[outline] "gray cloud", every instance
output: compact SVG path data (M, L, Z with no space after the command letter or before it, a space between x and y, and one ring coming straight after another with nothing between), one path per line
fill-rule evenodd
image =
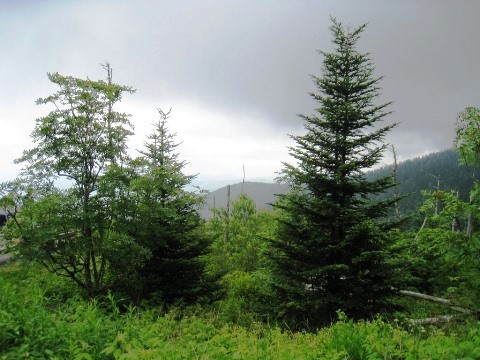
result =
M46 2L26 1L14 2L0 0L0 105L32 104L35 99L53 91L44 74L55 71L74 76L98 78L104 76L98 64L106 60L112 63L117 81L137 87L136 99L161 105L190 102L228 114L252 117L265 124L262 129L271 133L271 137L302 131L302 124L295 114L312 112L316 105L306 94L314 89L308 74L321 74L321 57L316 50L331 50L331 37L328 30L331 14L352 27L368 22L368 27L359 44L362 51L371 52L378 76L384 76L382 101L395 101L389 121L402 123L392 133L388 140L395 143L402 159L451 146L456 116L466 105L479 105L478 88L480 77L478 38L480 31L477 15L480 11L480 4L477 0L449 1L428 0L386 1L375 0L355 1L190 1L115 1L111 0L72 2L51 0ZM26 127L33 127L33 120L40 111L27 122L26 117L22 118Z

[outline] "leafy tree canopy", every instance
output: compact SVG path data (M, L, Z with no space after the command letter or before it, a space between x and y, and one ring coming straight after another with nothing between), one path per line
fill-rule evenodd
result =
M128 136L132 134L128 115L114 110L114 105L121 101L123 92L134 93L132 88L113 83L111 66L107 63L103 66L107 72L107 81L97 81L80 79L55 73L48 75L49 80L60 89L54 94L37 100L37 104L51 104L54 108L45 116L38 119L31 135L36 147L25 152L17 161L26 165L19 180L10 184L9 188L15 194L22 211L13 215L14 220L11 237L20 237L23 241L19 246L23 255L32 260L39 261L52 271L71 278L84 289L88 296L94 296L104 292L115 283L127 277L130 270L145 257L145 252L134 243L130 237L119 233L115 227L116 220L106 209L117 200L115 196L105 197L98 191L108 168L116 164L121 165L126 159L126 143ZM61 177L70 180L71 188L67 190L54 189L54 180ZM133 256L125 257L129 251Z

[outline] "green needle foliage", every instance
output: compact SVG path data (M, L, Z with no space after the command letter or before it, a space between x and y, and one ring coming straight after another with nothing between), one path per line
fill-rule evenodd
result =
M126 221L127 233L150 252L150 257L138 271L137 287L141 297L154 299L169 303L177 299L193 300L199 296L205 288L202 286L204 266L200 258L207 250L209 243L199 228L204 223L197 211L203 200L201 196L185 189L195 176L183 174L185 162L178 159L178 155L175 151L178 145L174 139L176 134L171 134L167 128L167 119L169 114L159 110L160 117L139 158L134 161L134 176L129 185L129 206L130 216Z
M331 30L336 48L333 53L320 52L324 57L322 77L312 77L319 92L310 94L319 104L316 115L309 116L299 115L305 121L306 135L292 137L298 145L289 149L291 155L296 160L296 164L284 164L283 177L293 187L290 194L280 196L277 208L281 209L279 233L272 243L277 276L277 287L281 304L280 311L289 318L315 326L331 321L338 308L355 318L367 317L385 308L394 285L393 268L388 262L389 252L388 224L378 221L387 214L395 199L375 203L368 197L382 192L394 185L392 177L369 181L365 178L363 171L378 163L386 146L382 142L386 133L395 125L381 127L377 126L389 113L386 109L390 103L375 105L374 101L379 95L378 83L382 79L373 77L374 69L368 54L362 54L356 50L356 44L366 25L350 31L334 19Z
M266 256L267 248L267 243L264 239L273 231L274 225L274 218L271 212L257 212L255 202L245 194L241 194L240 197L232 202L230 214L224 209L214 209L214 215L206 225L206 231L208 236L213 239L210 253L208 257L208 271L214 276L224 276L225 274L237 271L246 272L252 272L261 269L268 268L268 260ZM227 240L225 234L228 231L229 236Z

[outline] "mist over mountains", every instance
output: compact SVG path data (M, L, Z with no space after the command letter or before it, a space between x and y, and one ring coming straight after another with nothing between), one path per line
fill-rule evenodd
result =
M459 156L453 148L408 160L399 163L397 169L398 193L407 196L400 201L400 209L403 214L410 214L416 211L423 201L422 190L435 190L439 184L441 190L446 191L453 190L458 191L459 197L466 200L474 182L472 174L476 177L480 176L480 171L476 170L472 173L471 169L459 164ZM257 206L257 210L271 210L271 204L277 200L275 194L283 194L288 192L290 187L286 184L257 182L246 182L230 185L230 199L235 202L243 192L254 200ZM206 219L213 217L212 209L226 208L228 199L228 186L224 186L216 190L207 193L204 206L200 211L201 216ZM371 180L392 175L392 166L385 166L365 173L366 177ZM390 189L387 193L381 194L379 198L393 197L394 189Z

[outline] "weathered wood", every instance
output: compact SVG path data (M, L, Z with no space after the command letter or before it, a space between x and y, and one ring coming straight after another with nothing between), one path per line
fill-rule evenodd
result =
M428 219L428 215L426 215L420 229L419 230L416 235L414 239L415 242L417 240L419 235L424 228L426 224Z
M392 174L395 185L394 186L394 197L398 199L395 203L395 214L396 220L400 220L400 211L399 202L400 194L398 188L398 169L397 154L395 146L392 143L391 146L393 155L393 159L394 161L392 167Z
M470 315L475 313L476 312L470 310L459 307L454 305L450 300L420 293L406 290L399 290L398 293L403 295L417 298L430 301L440 303L449 306L452 310L463 313L464 314Z
M230 213L231 193L231 187L232 186L228 185L227 192L227 203L226 214L225 225L224 242L225 244L229 242L229 234L230 228L229 230Z
M0 265L6 264L10 259L10 255L6 254L2 255L0 255Z
M441 303L448 305L452 305L451 301L447 299L432 296L416 292L405 290L399 290L398 292L403 295L414 297L430 301Z
M414 319L410 320L411 323L417 325L431 325L445 322L449 322L453 321L458 320L458 316L448 315L441 315L443 316L431 317L432 318Z

